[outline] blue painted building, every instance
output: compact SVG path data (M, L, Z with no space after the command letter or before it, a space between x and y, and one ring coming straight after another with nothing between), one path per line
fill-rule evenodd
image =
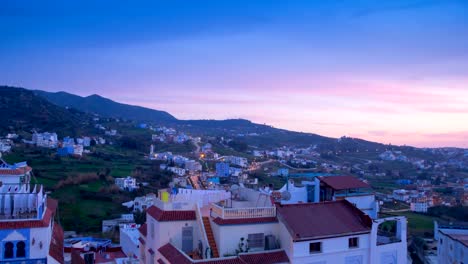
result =
M74 150L73 146L64 146L66 147L58 148L57 151L57 155L62 156L66 156L74 154Z
M59 225L53 222L58 203L56 200L48 199L41 186L35 186L33 187L28 184L18 184L20 185L9 186L3 185L0 191L0 263L27 264L64 263L63 246L63 231ZM10 192L11 189L15 189L15 192Z
M216 164L216 176L219 177L228 177L230 174L230 168L229 163L225 162L219 162L217 163Z

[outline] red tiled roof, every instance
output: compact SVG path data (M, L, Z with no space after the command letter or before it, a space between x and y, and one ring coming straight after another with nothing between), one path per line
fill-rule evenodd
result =
M108 250L102 253L96 252L95 255L95 263L108 263L112 260L119 258L123 258L127 257L125 253L120 249L120 250L113 252L109 252Z
M147 225L145 222L144 224L139 227L141 228L138 228L139 232L144 236L146 237L147 235Z
M53 258L58 262L62 264L64 263L64 234L63 230L59 224L55 223L54 224L53 229L52 238L49 250L49 255Z
M250 224L264 223L273 222L277 222L277 218L275 217L252 218L248 218L230 219L223 219L218 217L213 220L213 222L219 225L231 225Z
M337 190L353 189L358 188L370 188L370 185L352 176L327 176L323 177L319 177L319 180L334 189Z
M279 251L258 253L249 254L251 253L244 254L240 254L239 257L241 259L246 263L253 264L264 264L285 263L289 263L289 259L287 255L284 250Z
M192 262L177 249L172 244L168 243L158 249L162 256L170 262L168 263L179 264L191 264Z
M278 219L285 224L294 241L309 240L327 237L345 236L350 234L367 233L371 230L372 221L369 216L365 214L346 200L317 203L308 203L288 205L278 205L277 208Z
M82 258L80 253L81 253L79 249L73 249L71 252L71 263L76 264L85 264L85 260Z
M26 173L30 172L32 169L31 167L27 166L25 167L23 167L14 169L4 168L0 168L0 175L14 175L21 176L25 174Z
M196 220L196 218L195 211L188 210L182 211L184 210L164 211L159 208L155 206L151 206L147 211L148 214L156 220L160 222L167 221L181 221Z
M269 264L289 262L289 260L286 254L283 250L279 251L240 254L239 256L235 257L222 258L205 260L200 260L194 261L190 259L185 255L178 249L171 244L169 243L158 249L161 254L169 263L174 264L190 264L194 263L201 264ZM164 261L158 261L160 263L164 263Z
M44 215L42 219L40 220L36 220L14 221L5 221L0 222L0 229L10 229L33 228L37 228L48 227L55 214L58 203L57 200L52 199L48 198L46 203L46 207Z

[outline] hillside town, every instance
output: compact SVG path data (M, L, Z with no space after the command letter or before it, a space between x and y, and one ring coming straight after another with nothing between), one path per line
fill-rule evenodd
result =
M431 207L467 205L468 181L450 181L447 173L437 176L440 182L434 186L434 180L411 177L394 179L395 189L378 191L372 187L373 177L389 178L366 170L360 165L326 162L316 146L305 148L284 147L271 150L254 150L247 156L224 155L217 153L214 145L226 144L231 140L224 138L214 141L199 136L193 137L176 129L139 124L136 129L158 132L151 135L149 152L145 158L158 165L160 171L172 176L167 186L123 202L121 206L128 212L117 218L102 220L102 236L81 234L71 230L63 230L56 218L58 201L50 198L42 185L35 183L33 169L24 162L10 164L2 160L0 175L3 193L2 198L3 241L13 241L4 244L2 260L7 262L26 260L39 263L213 263L345 263L411 263L409 250L412 239L408 233L408 218L391 212L408 211L425 214ZM106 140L99 136L58 139L57 133L34 133L31 140L16 141L20 144L32 145L39 148L55 149L58 157L78 157L90 152L92 146L105 144ZM450 243L459 243L463 252L463 236L468 237L464 223L442 228L443 222L436 223L431 242L438 250L424 253L422 257L431 263L444 263L443 259L450 253L446 247L436 247L444 239ZM149 187L149 183L129 175L114 178L113 183L121 192L134 193L140 189ZM421 166L424 162L405 158L403 152L385 151L378 156L382 161L395 160L411 164L422 172L444 165ZM191 144L196 147L189 153L157 152L159 143L172 145ZM7 155L18 136L8 134L3 141L11 147L3 153ZM105 133L104 137L119 138L115 129L113 133ZM256 178L259 171L272 181ZM441 188L451 188L451 193L436 192ZM135 215L144 215L144 221L137 223ZM118 237L105 237L116 232ZM34 248L39 243L39 252Z

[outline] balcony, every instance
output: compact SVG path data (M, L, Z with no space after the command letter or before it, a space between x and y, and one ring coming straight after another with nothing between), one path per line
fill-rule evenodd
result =
M222 218L223 219L238 219L253 218L276 217L276 207L257 207L235 208L225 208L215 204L211 204L211 212L213 216Z
M377 244L378 246L383 245L395 243L400 243L401 241L401 239L397 237L395 233L379 230L377 234Z

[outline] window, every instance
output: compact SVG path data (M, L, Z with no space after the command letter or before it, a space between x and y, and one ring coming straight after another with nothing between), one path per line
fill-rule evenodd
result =
M15 257L14 256L14 252L13 250L14 246L12 242L7 242L6 244L5 242L4 249L5 247L4 254L4 258L6 259Z
M153 222L151 221L150 227L151 237L152 238L154 238L155 232L155 227Z
M309 251L311 254L316 253L321 253L322 251L322 249L321 242L313 242L315 243L310 243L309 246Z
M265 243L264 233L256 233L254 234L248 234L248 247L251 248L259 248L264 249L264 241Z
M21 241L17 243L16 248L16 258L24 258L26 257L26 253L25 246L26 248L25 242Z
M357 237L352 237L354 238L349 238L349 248L358 248L359 246L359 238Z
M443 239L441 237L440 241L440 244L443 244Z

